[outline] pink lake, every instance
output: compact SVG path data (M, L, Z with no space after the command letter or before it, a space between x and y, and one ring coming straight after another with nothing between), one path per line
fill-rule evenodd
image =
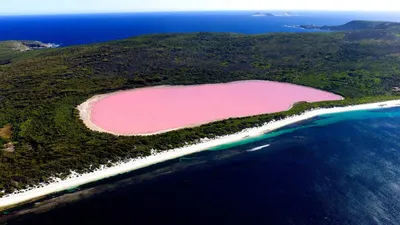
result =
M224 119L264 114L288 110L294 103L302 101L313 102L333 100L342 100L341 96L312 88L285 83L266 81L240 81L228 83L185 86L162 86L130 90L113 93L93 103L91 107L91 121L100 128L111 133L123 135L142 135L158 133L181 128L195 126Z

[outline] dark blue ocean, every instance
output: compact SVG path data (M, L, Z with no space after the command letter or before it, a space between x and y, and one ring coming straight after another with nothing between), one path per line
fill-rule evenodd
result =
M295 224L299 225L346 224L400 224L400 108L362 111L326 115L292 125L262 136L181 158L105 181L94 186L84 187L77 192L64 195L54 199L44 207L30 211L29 207L25 209L25 215L10 220L8 224L171 224L175 225L220 224Z
M400 13L342 12L293 12L298 16L288 17L252 17L253 12L247 11L243 12L227 12L212 12L146 13L102 14L80 15L59 15L37 16L0 16L0 40L37 40L42 42L59 44L63 46L101 42L126 38L134 36L146 34L176 32L231 32L249 34L257 34L271 32L313 32L310 30L304 30L285 27L285 25L299 25L304 24L327 25L340 25L355 19L400 21Z
M83 187L41 202L12 211L8 224L165 224L179 225L214 224L360 224L400 224L400 108L356 112L328 115L302 122L256 138L245 140L153 166ZM251 17L253 12L210 12L206 13L154 13L83 15L31 16L0 17L0 40L18 39L25 40L38 40L65 46L106 41L153 33L213 31L253 34L272 32L310 32L284 26L302 24L331 25L342 24L355 19L400 21L400 14L370 13L299 12L296 17ZM5 217L0 217L0 224Z

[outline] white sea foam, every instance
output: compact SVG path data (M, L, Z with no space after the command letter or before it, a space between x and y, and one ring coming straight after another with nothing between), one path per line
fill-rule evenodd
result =
M270 144L266 144L268 145L264 145L257 147L247 150L247 152L251 152L260 150L266 148L270 146Z
M44 43L44 45L48 48L55 48L60 47L60 44L52 43Z

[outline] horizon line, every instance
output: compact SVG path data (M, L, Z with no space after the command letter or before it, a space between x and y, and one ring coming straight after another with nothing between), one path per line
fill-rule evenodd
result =
M201 9L197 10L147 10L125 11L103 12L56 12L40 13L14 14L12 13L8 14L4 14L0 13L0 17L11 16L41 16L64 15L80 15L103 14L122 14L145 13L168 13L191 12L222 12L220 11L227 12L260 12L265 11L296 12L371 12L369 13L378 12L384 12L393 13L400 12L400 10L369 10L361 9L357 10L353 9L340 9L342 10L334 9L276 9L251 9L245 10L223 9L219 9L215 10L211 9Z

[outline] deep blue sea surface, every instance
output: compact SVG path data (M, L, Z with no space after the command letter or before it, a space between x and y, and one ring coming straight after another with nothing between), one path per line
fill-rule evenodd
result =
M136 13L114 14L68 15L30 16L0 16L0 40L37 40L48 43L54 43L65 46L100 42L126 38L139 35L147 34L173 32L230 32L250 34L255 34L271 32L312 32L312 30L305 30L285 27L285 25L316 24L314 25L339 25L357 19L400 21L400 13L342 12L294 12L299 16L287 17L252 17L251 15L256 12L241 12L191 12L169 13Z
M195 225L199 224L317 224L400 224L400 108L385 109L325 115L293 125L265 135L228 146L196 154L128 174L116 180L105 181L97 186L74 193L76 199L49 211L45 210L30 214L11 220L9 224L187 224ZM254 152L255 147L270 145Z
M317 224L400 224L400 108L353 112L323 116L293 125L259 137L227 145L157 165L81 188L77 192L65 194L53 199L45 208L27 206L17 211L26 213L9 221L9 224L169 224L177 225L216 224ZM208 12L204 13L157 13L33 16L0 17L0 40L18 39L23 40L38 40L65 46L106 41L153 33L210 31L254 34L270 32L311 32L284 26L304 24L329 25L342 24L355 19L400 21L400 14L376 13L299 12L293 17L250 17L255 12Z

